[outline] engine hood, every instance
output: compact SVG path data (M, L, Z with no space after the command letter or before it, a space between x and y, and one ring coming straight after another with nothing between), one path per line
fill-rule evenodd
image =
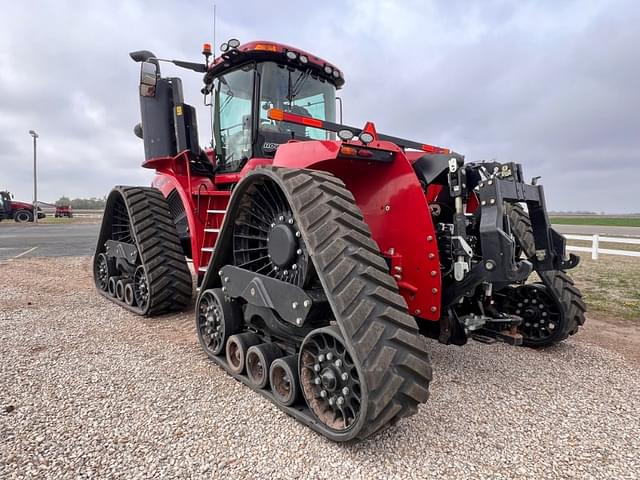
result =
M28 203L16 201L11 201L12 209L16 210L21 209L28 209L32 210L32 205Z

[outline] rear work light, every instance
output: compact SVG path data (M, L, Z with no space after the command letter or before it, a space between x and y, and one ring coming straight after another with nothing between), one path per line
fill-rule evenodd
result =
M340 148L339 155L345 157L357 159L374 161L379 162L392 162L394 159L394 151L376 149L364 148L356 146L346 145L342 145Z

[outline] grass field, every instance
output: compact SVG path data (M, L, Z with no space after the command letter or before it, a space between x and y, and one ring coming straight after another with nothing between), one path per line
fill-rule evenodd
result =
M588 254L582 254L580 265L569 272L582 292L590 315L603 315L607 317L634 321L640 323L640 258L613 256L602 257L598 260L591 260Z
M550 217L551 224L570 225L584 225L609 226L640 227L640 217L618 217L596 216L561 216L557 217Z

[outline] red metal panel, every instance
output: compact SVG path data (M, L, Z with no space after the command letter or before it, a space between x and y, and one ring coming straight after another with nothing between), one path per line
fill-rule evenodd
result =
M373 162L336 158L341 143L328 141L291 143L279 146L273 165L294 168L311 168L330 172L342 179L353 194L383 255L391 262L391 272L395 277L412 314L428 320L438 320L440 316L441 284L438 248L433 224L425 196L410 163L400 148L390 142L373 142L370 146L396 151L396 160L390 163Z

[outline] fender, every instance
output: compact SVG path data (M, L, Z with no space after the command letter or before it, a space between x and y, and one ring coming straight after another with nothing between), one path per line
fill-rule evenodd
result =
M440 319L441 291L440 261L434 226L425 195L410 163L403 151L393 143L381 141L373 142L368 146L395 152L393 162L377 162L338 156L342 142L330 141L308 141L304 142L292 142L279 146L272 165L293 168L306 168L326 171L341 179L352 193L383 255L389 264L391 273L395 279L412 315L429 320Z

